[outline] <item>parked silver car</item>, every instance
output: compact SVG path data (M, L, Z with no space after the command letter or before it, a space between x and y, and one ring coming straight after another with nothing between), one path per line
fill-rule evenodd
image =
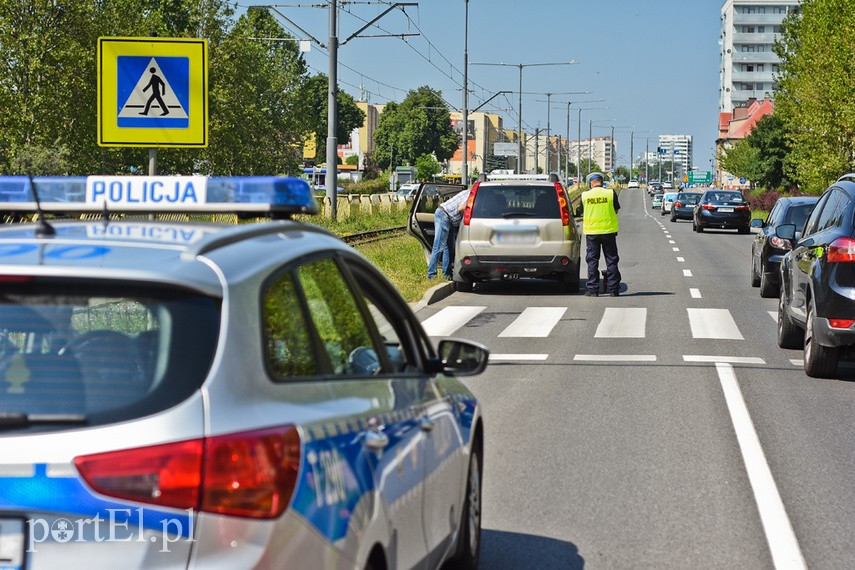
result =
M479 402L455 377L481 373L489 357L485 347L460 340L441 340L436 350L400 294L371 263L332 234L316 226L284 219L236 225L115 218L119 212L222 213L286 218L295 213L314 213L317 208L306 181L278 178L90 177L35 179L43 213L101 212L91 220L5 224L0 236L0 567L38 569L84 564L88 568L383 568L438 567L448 560L475 569L480 545L480 498L484 433ZM13 218L34 207L35 197L27 177L0 178L0 212Z
M579 290L581 234L571 213L568 195L563 185L554 175L501 175L484 177L473 185L465 212L456 237L454 260L454 283L458 291L472 291L474 283L521 278L544 278L558 280L569 293ZM439 202L461 189L457 186L423 185L415 200L408 222L408 231L422 242L427 253L433 245L433 215Z

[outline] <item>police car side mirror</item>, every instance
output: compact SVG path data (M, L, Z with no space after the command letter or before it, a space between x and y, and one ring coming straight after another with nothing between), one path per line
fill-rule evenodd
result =
M471 376L479 374L485 370L488 361L489 351L485 346L470 341L455 339L443 339L438 346L438 361L436 365L436 369L431 371L457 376Z

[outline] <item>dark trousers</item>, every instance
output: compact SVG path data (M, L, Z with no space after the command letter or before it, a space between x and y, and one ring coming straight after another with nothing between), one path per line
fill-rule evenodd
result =
M606 263L606 292L620 291L621 274L618 268L619 259L616 241L616 233L595 235L586 235L587 252L586 257L588 269L587 291L599 292L600 274L599 269L600 251L601 247Z

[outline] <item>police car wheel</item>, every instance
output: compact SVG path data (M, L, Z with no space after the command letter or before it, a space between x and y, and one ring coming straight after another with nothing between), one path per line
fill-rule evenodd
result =
M482 458L480 444L474 444L470 460L466 490L466 497L462 513L461 523L456 551L454 557L445 568L452 570L475 570L478 566L481 542L481 485L482 481L481 470L481 462Z

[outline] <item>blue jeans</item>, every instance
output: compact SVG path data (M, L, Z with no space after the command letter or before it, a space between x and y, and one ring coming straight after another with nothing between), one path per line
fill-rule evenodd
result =
M453 229L449 218L446 212L438 207L435 213L435 228L433 245L427 269L428 278L435 278L437 275L437 267L440 255L442 258L442 268L444 276L451 277L452 273L452 262L450 248L450 238L453 234Z

